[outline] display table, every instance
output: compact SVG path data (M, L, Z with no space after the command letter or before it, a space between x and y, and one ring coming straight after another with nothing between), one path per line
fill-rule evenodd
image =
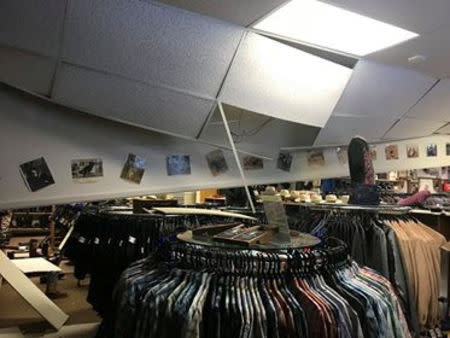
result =
M53 264L47 260L41 257L34 258L14 259L10 260L25 274L41 273L62 272L61 268Z
M0 274L27 302L58 331L68 319L68 315L66 314L59 308L28 278L16 264L22 265L23 269L36 271L39 268L44 268L44 263L46 271L50 267L45 263L41 261L37 264L37 268L31 268L29 262L22 263L18 263L19 260L10 260L0 249ZM51 271L58 267L48 262L52 266ZM50 271L49 274L57 274L58 272ZM37 259L41 260L41 258L31 258L37 261Z
M34 257L36 258L13 259L11 260L13 264L27 276L45 275L46 279L47 288L45 293L49 298L53 299L67 296L67 294L61 293L57 290L59 275L62 271L60 268L47 260L41 257Z

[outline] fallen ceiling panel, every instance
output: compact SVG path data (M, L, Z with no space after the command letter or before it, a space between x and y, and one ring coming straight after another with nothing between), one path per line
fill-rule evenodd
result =
M361 60L356 66L349 82L332 115L366 117L383 119L387 119L392 122L404 115L426 92L437 80L433 77L411 70L384 64L368 60Z
M65 64L62 64L55 82L54 95L54 100L59 103L103 117L146 128L167 131L187 136L194 137L198 134L204 121L214 105L214 101L198 98L178 92L162 88L150 86L110 75Z
M428 136L432 134L444 125L444 123L435 121L404 118L406 119L402 119L397 123L384 135L384 139L401 139Z
M12 1L4 0L0 0L0 44L6 45L39 53L46 56L56 56L59 48L64 16L65 1L55 0L16 0Z
M439 81L435 87L415 106L407 113L407 117L417 118L425 120L440 121L450 122L450 80L444 79Z
M259 35L254 33L248 33L238 52L225 81L220 99L225 103L248 110L288 121L319 127L325 125L351 74L351 69L336 64Z
M252 0L229 0L225 1L221 0L158 0L160 2L179 7L206 15L221 19L243 26L247 26L251 24L287 1L285 0L260 0L256 1ZM152 0L143 0L147 2L152 2Z
M52 77L54 73L56 65L56 61L50 58L34 55L11 48L0 47L0 81L11 85L15 87L32 91L44 96L49 95L49 93Z
M435 29L444 24L448 24L448 13L450 13L450 2L447 0L435 0L431 1L415 0L380 0L376 1L370 0L322 0L323 2L338 6L351 11L406 29L419 33L428 32Z
M314 144L315 146L332 145L345 145L349 143L353 136L359 135L363 137L368 141L375 141L380 140L392 124L392 121L375 117L354 117L336 116L332 115L324 128L320 132Z
M65 61L93 68L114 74L119 74L129 78L177 88L204 96L212 97L216 96L243 32L242 28L228 23L173 7L157 5L138 1L111 0L98 2L86 0L70 1L67 17L63 55Z

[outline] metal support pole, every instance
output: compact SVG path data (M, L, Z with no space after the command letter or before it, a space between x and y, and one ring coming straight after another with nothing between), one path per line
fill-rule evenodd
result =
M251 196L250 190L249 190L246 178L240 162L237 150L236 149L235 145L226 117L221 101L217 101L218 107L220 111L225 128L231 147L242 179L247 196L251 208L253 213L256 213L255 207L252 199Z

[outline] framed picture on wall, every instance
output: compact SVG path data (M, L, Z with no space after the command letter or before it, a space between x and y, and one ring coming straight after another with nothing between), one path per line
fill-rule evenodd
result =
M103 166L102 159L98 158L92 158L88 159L75 159L71 161L71 169L72 179L77 182L92 182L96 181L103 176Z
M251 156L246 156L243 158L243 162L244 170L255 170L262 169L264 168L264 164L263 159L257 157Z
M417 144L409 144L406 146L407 158L418 158L419 156L419 145Z
M307 152L307 158L308 166L312 168L320 168L324 166L325 164L325 160L324 156L323 151L313 150Z
M290 172L292 164L293 158L293 157L290 153L284 152L280 152L277 161L277 168L284 171L289 172Z
M228 171L228 167L223 151L219 149L207 153L206 158L208 165L209 168L213 176L217 176Z
M399 159L398 146L399 145L390 145L385 147L385 152L386 160L397 160Z
M121 173L121 178L128 181L135 183L140 184L144 174L146 167L146 159L138 156L134 154L130 153L124 166Z
M427 157L436 157L437 155L437 144L431 144L427 145Z
M169 176L180 175L187 175L191 174L190 157L189 155L171 155L167 156L166 161L167 172Z
M34 192L54 184L55 182L51 172L44 158L40 156L40 158L24 163L20 165L20 172L28 189L32 192Z

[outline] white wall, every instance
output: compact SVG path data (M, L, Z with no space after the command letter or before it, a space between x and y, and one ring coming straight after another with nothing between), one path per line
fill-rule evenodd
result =
M382 143L374 145L377 152L377 159L373 162L376 173L381 173L393 170L404 170L429 168L446 166L450 166L450 156L446 155L445 143L450 143L450 135L436 135L432 136L402 141L397 141ZM295 157L295 168L300 171L299 176L310 179L317 178L327 178L349 176L348 164L343 165L339 163L335 147L324 150L325 163L325 167L314 170L308 168L306 152L298 152ZM398 145L399 153L399 160L386 160L385 153L385 146L394 144ZM406 153L406 148L408 144L417 144L419 147L419 158L408 159ZM434 157L426 157L426 146L433 143L437 144L438 152L438 156Z
M151 132L102 119L51 104L15 90L0 86L0 209L111 198L161 192L190 191L194 189L213 187L229 187L242 185L240 177L230 151L224 151L230 169L227 173L215 178L211 175L204 157L213 147ZM276 161L264 161L264 170L246 171L250 184L284 182L324 177L332 177L349 175L347 165L340 165L334 148L325 152L326 167L319 169L312 169L308 167L305 153L300 152L295 154L291 174L276 169ZM409 142L397 142L400 146L400 161L384 161L384 146L378 144L378 160L374 163L377 172L399 169L434 167L450 165L450 156L445 156L445 143L450 141L450 136L437 136L416 141L421 147L421 158L412 160L406 158L404 146ZM29 192L19 172L19 165L42 156L45 158L55 179L55 184L36 192ZM82 184L73 182L70 169L70 160L90 157L103 159L104 177L96 183ZM123 165L129 152L146 157L148 162L148 168L140 185L126 182L119 177ZM165 157L170 154L191 154L191 176L166 176ZM438 157L432 159L424 157L426 144L431 142L438 143Z

